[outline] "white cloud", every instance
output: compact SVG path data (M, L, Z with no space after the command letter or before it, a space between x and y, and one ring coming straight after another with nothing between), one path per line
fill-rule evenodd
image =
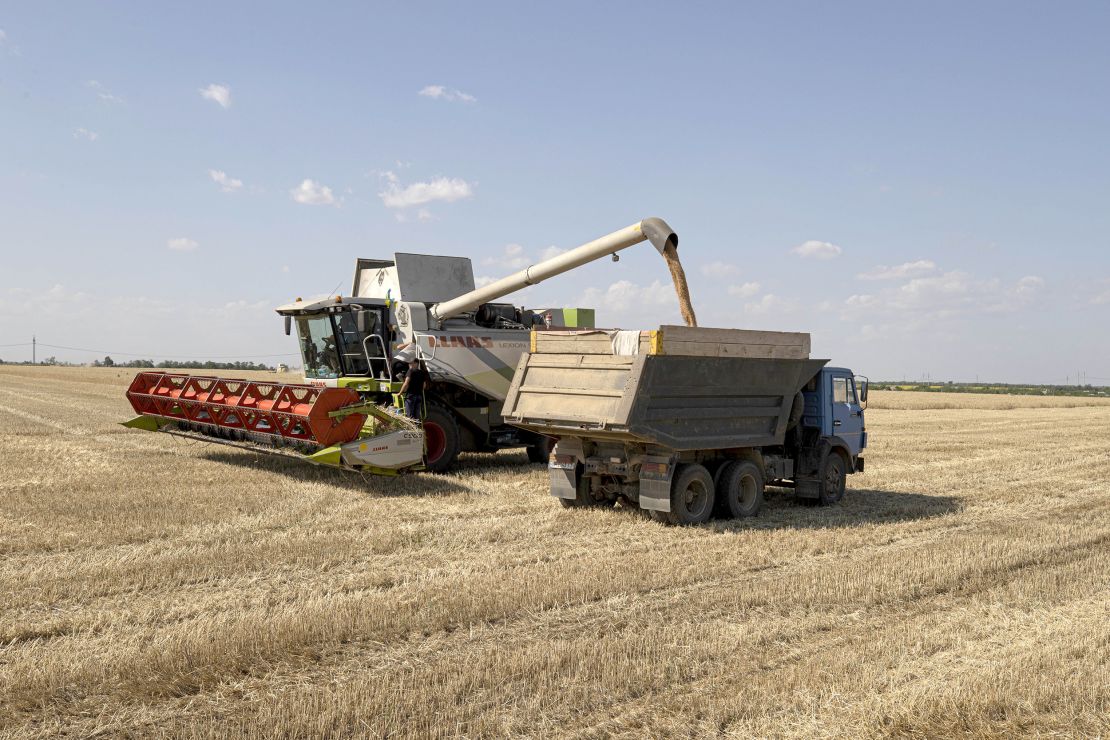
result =
M811 258L825 260L834 258L842 254L843 249L839 246L828 242L812 240L808 240L793 248L791 252L804 258Z
M732 285L728 287L727 291L729 295L737 297L745 298L754 296L758 294L761 288L760 282L746 282L740 285Z
M336 204L336 199L331 188L315 181L311 179L306 179L297 187L290 191L292 199L299 203L309 205L332 205Z
M520 269L531 264L531 260L526 253L523 246L514 243L506 245L501 255L488 257L483 260L483 264L493 266L511 269Z
M88 130L84 128L76 128L73 133L73 137L76 139L83 139L89 141L96 141L100 135L93 131Z
M677 307L677 300L673 287L658 280L654 281L649 285L641 286L626 280L621 280L611 284L603 291L596 288L588 288L583 295L579 305L603 309L618 313L626 312L630 310L673 305Z
M423 221L428 221L433 220L433 216L430 210L426 208L422 208L418 210L416 215L418 220Z
M545 248L540 251L540 261L545 261L551 259L568 251L567 249L561 248L553 245Z
M868 271L857 274L858 278L866 280L878 280L899 279L927 274L936 270L936 264L930 260L918 260L891 267L883 265L878 266Z
M47 290L42 290L40 286L33 289L20 287L7 289L6 293L0 293L0 318L8 318L24 316L35 316L66 315L73 311L83 309L95 304L93 297L84 292L72 290L57 282Z
M1028 296L1038 292L1043 288L1045 280L1038 276L1025 276L1018 281L1015 290L1016 294L1022 296Z
M740 271L738 267L732 264L719 261L715 261L701 266L700 270L702 274L708 277L721 278L730 277L738 275Z
M0 44L2 44L7 41L7 36L6 32L2 29L0 29Z
M458 178L437 177L427 182L416 182L403 187L394 173L388 172L383 174L388 181L387 188L378 194L387 208L400 209L427 204L436 201L451 202L472 197L474 190L472 184Z
M482 261L484 265L494 266L504 271L510 269L517 270L555 257L568 251L556 246L549 246L540 250L538 256L534 257L520 244L515 243L506 245L502 253L498 255L484 258Z
M175 238L167 240L167 248L173 251L194 251L199 245L195 240L183 237Z
M209 169L208 173L213 181L218 184L223 192L233 192L242 188L243 182L239 179L229 177L224 171Z
M124 99L115 95L97 80L90 80L86 83L86 87L95 91L99 99L105 102L112 103L122 103Z
M214 101L227 110L231 104L231 92L230 87L226 85L213 83L204 88L197 90L203 98Z
M878 304L878 297L868 294L857 294L851 296L845 301L845 305L851 308L867 309Z
M914 323L930 322L982 314L1012 313L1035 299L1044 285L1044 280L1037 276L1026 276L1008 285L996 278L977 279L963 271L955 270L936 275L911 279L900 286L885 288L877 293L852 295L843 303L842 318L848 319L859 318L863 315Z
M459 90L450 88L440 85L427 85L417 93L422 96L434 99L440 99L454 102L473 103L477 100L474 96Z
M1090 303L1093 305L1110 305L1110 279L1105 279L1098 282L1107 287L1090 299Z
M787 313L793 311L796 306L792 301L781 299L770 293L763 296L759 301L746 303L744 306L745 313L758 315Z

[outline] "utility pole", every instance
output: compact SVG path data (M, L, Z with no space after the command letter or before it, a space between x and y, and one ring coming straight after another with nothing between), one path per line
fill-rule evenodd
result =
M37 337L33 335L32 348L33 346L33 353L32 364L37 364Z

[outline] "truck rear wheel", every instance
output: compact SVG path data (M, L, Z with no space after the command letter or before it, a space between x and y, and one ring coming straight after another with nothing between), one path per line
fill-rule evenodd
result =
M579 469L576 473L576 497L573 499L559 498L560 504L565 508L610 506L614 503L606 499L600 499L594 496L592 489L592 481L590 477L582 474L581 469L579 465Z
M434 402L427 402L423 422L425 441L425 468L432 472L442 472L450 467L457 457L460 446L460 432L457 421L449 410Z
M730 518L743 518L757 515L764 501L764 482L761 470L755 463L749 460L742 460L729 463L721 475L717 491L719 513Z
M837 452L830 450L827 455L820 479L820 486L819 503L823 506L835 504L843 498L846 482L845 478L846 464L843 456Z
M715 497L713 478L705 467L699 464L686 464L678 467L674 473L671 485L671 511L663 515L663 519L673 524L685 525L705 523L713 513Z

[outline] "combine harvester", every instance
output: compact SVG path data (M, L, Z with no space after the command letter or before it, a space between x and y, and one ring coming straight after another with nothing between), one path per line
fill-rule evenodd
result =
M328 296L277 307L289 335L296 326L304 368L305 384L286 384L152 372L138 373L126 394L137 415L124 426L299 457L310 462L381 474L447 469L461 451L486 451L526 445L531 461L547 462L551 438L507 423L501 411L519 359L529 349L533 327L541 325L592 327L592 311L561 309L534 311L495 301L524 288L615 253L648 240L667 260L686 322L694 326L695 321L677 252L678 237L662 219L649 218L477 289L469 258L396 253L392 260L358 259L351 296ZM392 365L396 350L405 344L416 346L430 373L422 424L401 416L394 409L401 382Z

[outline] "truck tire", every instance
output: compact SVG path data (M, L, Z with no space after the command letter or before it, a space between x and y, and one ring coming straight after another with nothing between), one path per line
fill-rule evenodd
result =
M729 463L727 469L723 471L717 488L718 510L720 515L730 518L742 518L756 516L764 502L764 482L761 470L755 463L749 460L742 460Z
M614 503L605 499L599 499L592 495L591 481L589 476L582 475L581 466L579 466L576 475L576 499L571 499L559 498L560 504L565 508L578 508L610 506Z
M442 472L451 466L459 453L460 445L460 430L456 419L450 410L435 402L426 402L423 426L425 437L425 468L432 472Z
M846 481L846 465L844 457L837 451L830 450L827 455L821 472L819 502L823 506L831 505L840 501L844 496Z
M555 439L545 436L541 436L539 440L527 446L527 454L529 462L547 464L549 460L550 455L555 443Z
M671 511L659 517L672 524L683 525L700 524L708 521L713 512L715 499L713 478L705 467L699 464L683 464L676 469L672 478L670 499Z

